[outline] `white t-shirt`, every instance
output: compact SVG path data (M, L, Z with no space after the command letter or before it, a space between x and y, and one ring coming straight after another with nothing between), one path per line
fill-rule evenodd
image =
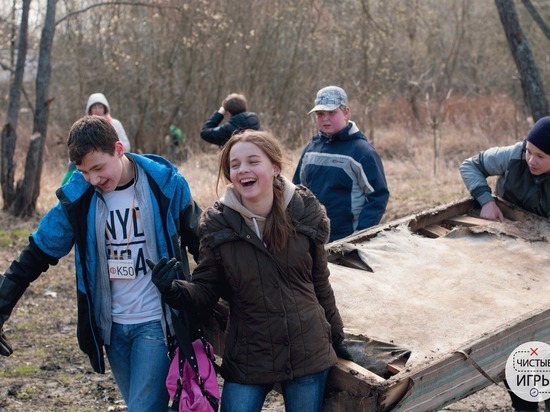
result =
M112 316L114 322L122 324L132 324L141 323L162 318L162 310L159 295L156 287L152 282L150 272L145 261L147 257L146 239L140 215L138 202L134 195L134 186L133 181L127 185L110 192L102 194L109 210L109 217L106 223L106 234L105 243L108 259L119 258L132 259L136 275L135 279L125 279L111 280L112 306Z

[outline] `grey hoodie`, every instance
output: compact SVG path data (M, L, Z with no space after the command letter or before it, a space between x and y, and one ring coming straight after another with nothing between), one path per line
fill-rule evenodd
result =
M221 203L228 207L238 212L242 217L249 228L253 230L259 238L263 240L263 236L262 235L266 218L253 213L242 204L240 197L236 192L231 184L226 187L225 195L220 200ZM296 188L294 184L283 176L281 176L284 182L284 207L286 208L290 202L294 194Z

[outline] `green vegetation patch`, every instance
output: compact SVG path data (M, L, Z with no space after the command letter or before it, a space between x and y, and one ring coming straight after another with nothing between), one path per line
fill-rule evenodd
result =
M20 244L27 241L28 238L32 231L28 228L15 228L17 229L10 230L0 229L0 247L8 247Z
M23 365L17 365L13 367L0 369L0 377L11 378L18 378L31 376L35 376L40 370L39 365L34 365L27 364Z

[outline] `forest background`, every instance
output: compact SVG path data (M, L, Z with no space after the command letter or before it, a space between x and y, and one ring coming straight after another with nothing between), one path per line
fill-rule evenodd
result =
M30 2L28 46L17 125L14 178L18 181L24 174L24 158L31 142L38 84L39 51L47 5L54 4L55 18L47 105L49 116L36 211L29 220L12 220L2 211L1 224L9 234L0 231L0 265L4 269L20 250L38 218L56 202L55 193L67 164L66 135L73 122L83 115L88 95L102 91L110 102L113 117L122 121L135 152L158 152L174 161L189 181L194 196L204 208L215 200L216 147L200 140L200 128L229 92L242 92L247 96L250 110L257 113L263 126L281 140L291 159L285 174L291 176L301 149L316 131L314 120L307 116L318 89L333 83L348 91L353 121L365 132L384 160L391 196L384 222L468 195L456 170L461 161L482 149L523 140L534 120L495 5L500 2L514 7L544 85L550 83L549 35L537 24L525 5L534 6L545 21L550 21L550 2L542 0L347 0L339 2L320 0L214 0L162 1L0 0L0 120L8 118L10 90L16 67L22 4ZM74 301L70 259L64 259L53 275L45 275L26 294L10 320L10 337L19 351L6 360L0 359L0 380L9 383L7 410L40 406L44 399L32 395L44 375L57 377L47 385L61 384L65 389L45 389L53 396L52 411L72 402L76 410L90 402L114 404L116 396L111 380L107 397L104 380L88 375L89 368L68 331L74 329ZM96 391L82 389L67 398L68 387L59 369L87 382L97 382ZM187 138L183 150L175 151L166 138L169 123L177 125ZM33 308L57 298L51 312L37 315ZM21 373L33 377L34 381L20 384ZM18 369L27 363L26 353L35 360L27 369ZM66 309L62 317L55 316L53 311ZM505 400L493 409L502 410ZM59 286L52 279L63 279Z
M49 150L63 154L67 130L84 112L87 96L94 92L105 92L115 117L123 122L135 151L169 153L164 138L172 122L186 134L188 153L200 153L213 148L199 139L201 125L229 92L242 92L248 97L250 109L258 114L264 127L272 132L290 149L302 148L315 130L307 113L319 88L334 83L348 91L353 119L385 157L403 157L415 150L435 150L434 157L446 164L448 151L460 158L476 150L448 137L454 129L479 136L479 147L523 138L530 125L518 76L494 1L454 0L348 0L338 3L321 0L228 1L203 0L148 2L103 2L80 0L57 0L48 102L51 133L46 137ZM29 22L28 54L18 130L22 147L30 136L39 42L45 11L45 1L32 1ZM9 81L16 64L20 1L1 0L0 27L0 116L7 109ZM535 23L531 15L516 0L518 16L545 84L550 83L548 37ZM550 3L541 0L531 2L546 21L550 20ZM424 138L419 148L412 145L413 138Z

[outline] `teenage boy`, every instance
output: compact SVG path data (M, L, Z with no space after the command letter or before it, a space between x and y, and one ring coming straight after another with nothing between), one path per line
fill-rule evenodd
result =
M463 161L459 169L466 188L481 206L480 217L488 220L503 221L504 217L502 212L494 200L487 178L491 176L498 176L496 183L496 194L501 197L531 212L546 218L550 218L550 117L543 117L536 122L525 139L510 146L491 148ZM514 410L518 412L539 411L538 402L531 402L523 399L513 393L509 392ZM546 411L550 411L550 398L545 401Z
M498 176L496 184L496 194L501 197L531 212L550 219L550 117L543 117L535 123L525 139L510 146L500 147L493 147L465 160L459 168L461 175L467 189L481 206L480 218L502 221L503 215L492 196L490 187L487 180L487 176Z
M319 90L315 100L315 106L308 114L314 113L319 131L304 149L293 177L293 183L302 184L309 188L326 208L331 225L330 242L347 236L356 231L370 227L379 223L386 209L389 197L389 192L381 159L375 149L368 141L366 137L350 119L350 109L346 92L338 86L329 86Z
M227 96L223 100L220 108L215 112L211 116L205 123L200 133L201 138L207 142L223 147L230 138L234 134L247 129L260 130L260 122L258 117L255 113L247 111L247 102L246 97L242 94L232 93ZM225 117L227 120L224 124L220 125Z
M173 330L159 292L152 282L146 259L175 258L183 263L183 277L189 273L187 250L197 259L199 241L196 230L201 210L194 201L187 183L174 166L161 156L124 153L124 146L110 122L101 116L86 116L74 123L68 135L69 157L78 170L56 193L59 201L42 219L36 231L30 236L28 245L0 278L0 330L29 284L75 247L75 265L77 286L78 322L77 336L81 350L88 355L94 372L105 373L104 348L117 384L130 411L159 411L167 409L168 397L165 382L169 366L167 336ZM0 352L6 357L13 351L3 332L0 336Z

